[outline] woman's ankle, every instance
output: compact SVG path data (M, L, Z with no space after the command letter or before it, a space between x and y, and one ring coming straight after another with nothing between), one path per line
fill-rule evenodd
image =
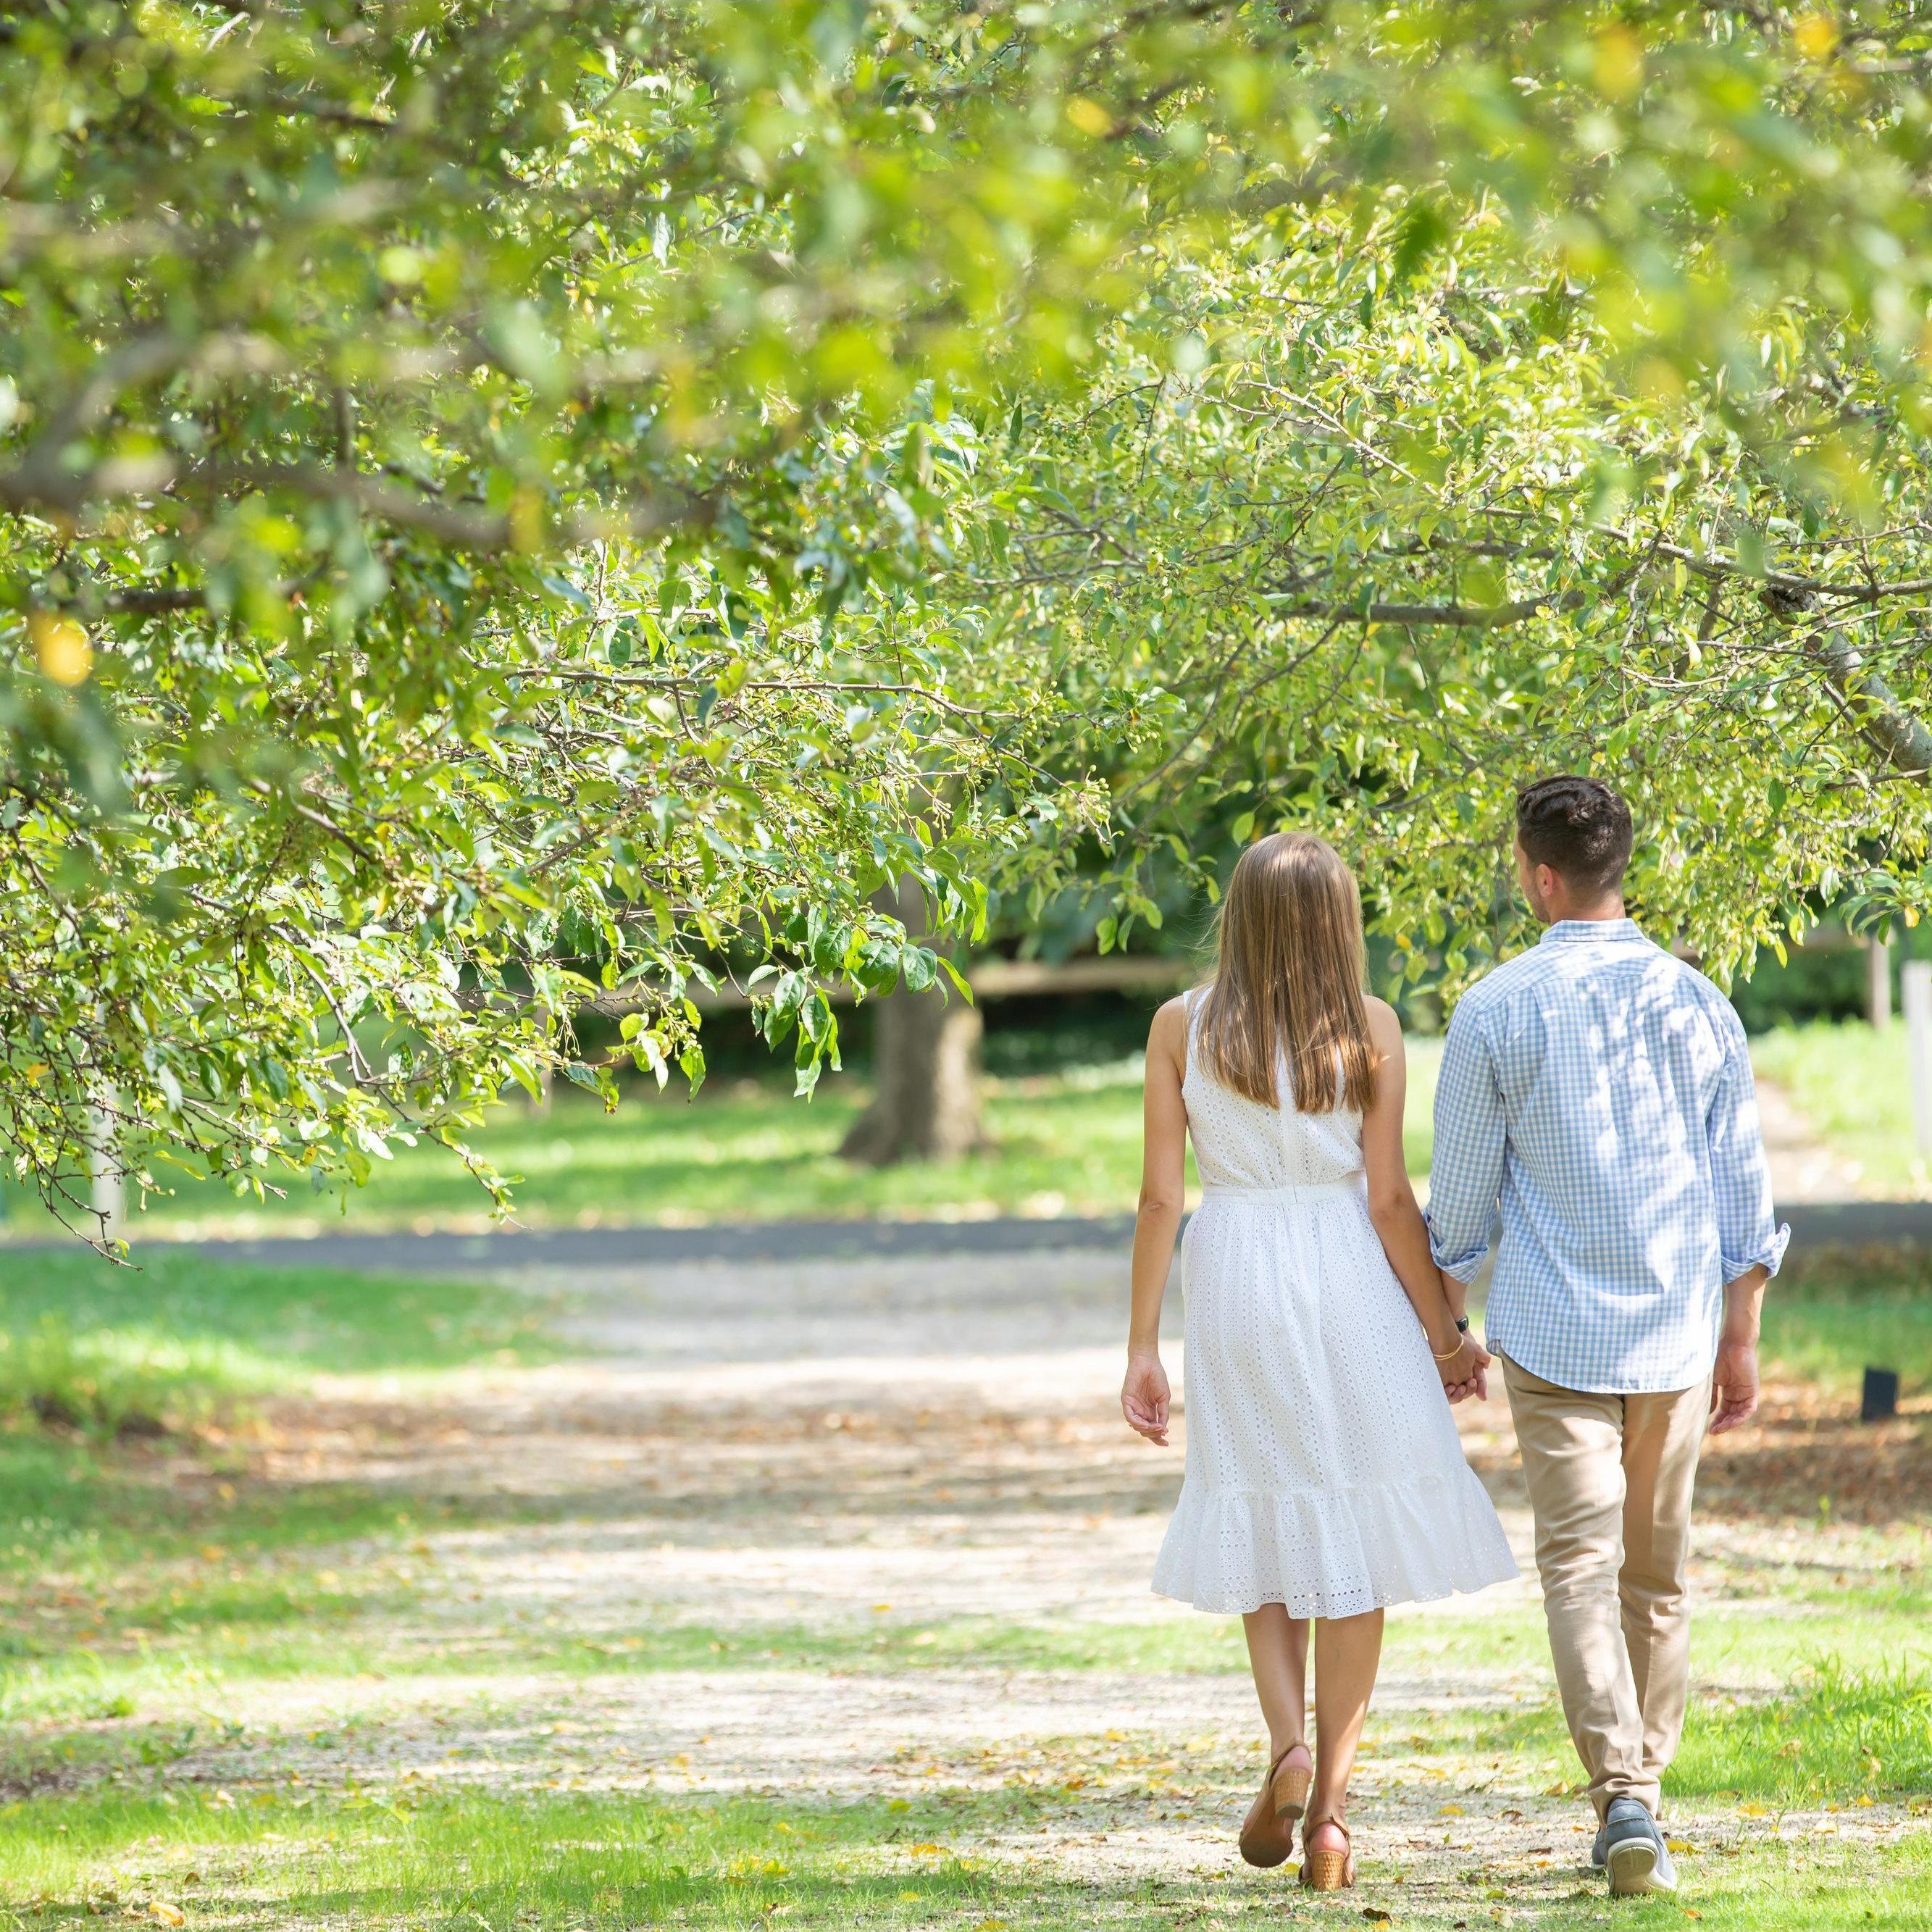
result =
M1304 1738L1298 1734L1291 1737L1285 1738L1271 1734L1269 1748L1271 1761L1278 1762L1291 1751L1308 1753L1310 1749Z

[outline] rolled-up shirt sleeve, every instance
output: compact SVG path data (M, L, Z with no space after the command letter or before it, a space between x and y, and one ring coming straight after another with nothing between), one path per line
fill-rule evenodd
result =
M1448 1029L1434 1102L1434 1137L1427 1219L1432 1257L1444 1271L1462 1282L1473 1278L1489 1250L1504 1169L1507 1121L1486 1042L1475 1015L1460 1007Z
M1768 1163L1764 1150L1752 1071L1742 1028L1734 1023L1724 1030L1725 1063L1706 1120L1724 1281L1730 1283L1760 1264L1772 1276L1778 1272L1790 1239L1790 1229L1775 1221Z

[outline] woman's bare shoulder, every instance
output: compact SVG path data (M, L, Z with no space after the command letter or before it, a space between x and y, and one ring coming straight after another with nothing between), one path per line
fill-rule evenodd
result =
M1188 1018L1188 999L1185 994L1178 995L1162 1004L1156 1011L1150 1029L1149 1045L1166 1044L1184 1038Z
M1372 1042L1384 1052L1400 1052L1403 1036L1400 1018L1392 1005L1372 995L1364 995L1364 1003L1368 1030Z
M1148 1049L1150 1058L1160 1054L1179 1066L1185 1064L1189 1026L1189 1006L1186 995L1171 998L1156 1010L1150 1026Z

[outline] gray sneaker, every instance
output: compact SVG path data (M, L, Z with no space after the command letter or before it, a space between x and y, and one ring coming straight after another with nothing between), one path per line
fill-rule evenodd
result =
M1633 1798L1612 1800L1593 1850L1592 1862L1607 1867L1611 1895L1627 1896L1676 1891L1678 1880L1660 1829L1646 1806Z
M1606 1868L1610 1831L1606 1824L1600 1827L1594 1835L1589 1856L1589 1864L1593 1870L1601 1870Z

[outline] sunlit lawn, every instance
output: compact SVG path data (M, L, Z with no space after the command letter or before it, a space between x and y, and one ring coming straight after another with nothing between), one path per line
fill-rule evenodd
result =
M1783 1086L1822 1138L1840 1156L1858 1162L1865 1177L1880 1190L1922 1195L1932 1191L1932 1175L1915 1142L1902 1021L1882 1033L1862 1022L1824 1023L1774 1030L1753 1042L1753 1061L1760 1075Z
M845 1682L934 1672L1241 1672L1235 1622L1021 1622L988 1615L804 1624L778 1604L765 1624L637 1618L626 1629L452 1624L423 1615L442 1583L428 1539L584 1507L584 1500L380 1492L316 1479L266 1483L244 1472L249 1405L302 1392L329 1370L380 1373L404 1396L433 1401L442 1374L542 1361L550 1351L532 1305L500 1288L159 1258L141 1275L65 1255L8 1274L0 1314L11 1380L0 1383L0 1928L46 1932L97 1921L299 1928L767 1928L1165 1932L1178 1925L1274 1924L1288 1916L1442 1928L1504 1922L1563 1932L1603 1922L1606 1902L1569 1855L1499 1872L1372 1858L1359 1892L1332 1908L1293 1900L1276 1878L1199 1865L1192 1851L1140 1878L1027 1862L1029 1844L1144 1830L1181 1795L1207 1822L1238 1814L1247 1766L1232 1750L1113 1732L1042 1742L1024 1778L934 1778L909 1798L443 1788L396 1770L293 1781L276 1756L327 1748L331 1731L266 1719L279 1684L429 1701L472 1742L591 1676L647 1701L658 1672L829 1672ZM1620 1908L1618 1924L1728 1928L1920 1928L1932 1886L1932 1834L1918 1822L1880 1844L1775 1835L1786 1808L1899 1810L1932 1791L1932 1660L1923 1532L1892 1526L1892 1581L1848 1589L1802 1560L1756 1570L1753 1594L1701 1604L1693 1645L1700 1691L1669 1787L1672 1804L1700 1818L1682 1900ZM1390 1680L1505 1671L1525 1687L1516 1702L1377 1715L1368 1764L1425 1795L1430 1829L1574 1780L1533 1604L1477 1604L1393 1619L1386 1660ZM1882 1345L1916 1390L1932 1377L1932 1297L1912 1264L1871 1281L1863 1263L1788 1282L1767 1320L1767 1357L1847 1399L1859 1364ZM219 1430L197 1444L110 1435L113 1416L165 1418L171 1410L220 1419L237 1450L229 1483ZM94 1373L118 1378L95 1432L40 1427L32 1397L50 1388L78 1407ZM245 1738L262 1768L220 1788L180 1775L184 1756ZM55 1328L70 1352L29 1357L21 1345ZM1144 1768L1180 1750L1184 1791Z
M531 1226L640 1223L682 1226L717 1220L1114 1214L1132 1210L1141 1174L1141 1069L1130 1061L1052 1076L986 1082L986 1147L954 1161L866 1169L841 1158L838 1146L868 1096L856 1079L829 1079L809 1102L749 1081L705 1090L694 1100L634 1087L614 1115L580 1090L564 1087L541 1114L520 1100L502 1106L476 1142L504 1172L522 1178L515 1192L518 1218ZM366 1187L347 1196L317 1196L298 1183L284 1202L239 1202L212 1185L188 1184L130 1220L130 1234L254 1228L289 1231L481 1222L488 1202L455 1160L441 1148L402 1148ZM1412 1169L1426 1172L1437 1049L1424 1042L1412 1051L1406 1148ZM14 1230L42 1233L47 1223L16 1194Z
M220 1482L223 1435L244 1440L262 1401L308 1388L316 1372L384 1373L402 1390L458 1366L532 1362L554 1354L542 1303L527 1294L431 1275L411 1280L328 1270L206 1262L194 1254L149 1253L139 1269L116 1268L80 1247L15 1262L0 1258L0 1715L21 1685L4 1675L9 1658L40 1654L26 1607L45 1601L45 1576L58 1574L67 1592L112 1597L117 1627L228 1624L263 1632L335 1613L344 1600L309 1574L302 1550L375 1532L392 1536L436 1508L418 1498L406 1508L353 1486L316 1481L282 1488ZM206 1430L216 1480L176 1485L164 1481L171 1438ZM85 1649L70 1659L83 1677L102 1683L100 1658Z
M986 1082L986 1146L953 1162L866 1169L844 1161L837 1148L868 1095L859 1077L830 1077L810 1102L793 1100L782 1087L746 1080L716 1083L693 1100L638 1085L610 1116L590 1096L566 1086L542 1114L519 1099L498 1108L476 1143L503 1172L517 1177L516 1214L526 1225L692 1225L728 1220L1105 1214L1130 1211L1140 1177L1139 1069L1132 1060L1029 1078ZM1860 1024L1826 1024L1772 1032L1753 1042L1758 1071L1784 1086L1822 1138L1885 1191L1932 1190L1924 1162L1914 1152L1900 1028L1883 1036ZM168 1234L484 1224L488 1204L477 1186L444 1150L402 1148L363 1190L318 1195L297 1180L285 1200L238 1200L212 1184L184 1183L131 1220L130 1232ZM1439 1042L1412 1041L1405 1149L1412 1173L1426 1174ZM3 1190L14 1234L43 1234L50 1224L17 1190Z
M1368 1922L1442 1928L1507 1922L1560 1929L1604 1923L1606 1901L1567 1858L1540 1874L1472 1874L1426 1883L1384 1860L1365 1863L1360 1888L1336 1901L1294 1905L1281 1876L1202 1868L1190 1874L1082 1880L976 1855L976 1840L1049 1828L1078 1801L1067 1792L1010 1787L988 1798L942 1787L916 1799L823 1806L763 1798L364 1794L273 1796L261 1804L220 1805L193 1789L168 1802L113 1795L34 1806L31 1830L0 1855L19 1926L80 1925L100 1916L260 1927L656 1928L964 1928L966 1932L1065 1932L1097 1927L1157 1932L1190 1924L1273 1925L1290 1916L1338 1925ZM1628 1902L1615 1914L1620 1926L1682 1928L1690 1918L1718 1931L1922 1932L1932 1877L1932 1834L1922 1830L1875 1848L1819 1839L1798 1847L1749 1824L1724 1856L1704 1845L1684 1857L1690 1898Z

